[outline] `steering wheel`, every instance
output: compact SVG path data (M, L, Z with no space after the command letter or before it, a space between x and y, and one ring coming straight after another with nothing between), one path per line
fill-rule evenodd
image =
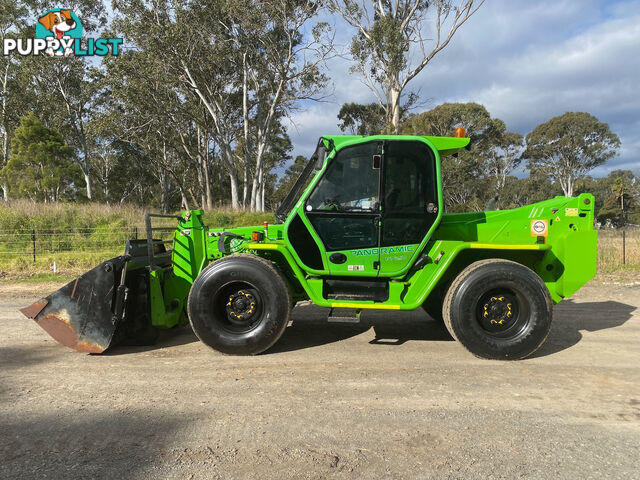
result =
M327 198L323 201L325 205L324 210L333 211L337 211L341 210L341 206L338 200L339 196L334 197L336 198Z

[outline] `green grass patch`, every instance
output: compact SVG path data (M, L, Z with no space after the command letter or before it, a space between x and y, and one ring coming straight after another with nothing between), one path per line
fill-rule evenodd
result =
M49 281L60 278L50 271L55 260L59 275L70 277L78 275L104 261L123 253L126 240L134 238L145 238L144 218L145 210L135 206L88 203L82 204L46 204L22 200L0 204L0 277L23 279L30 281ZM601 230L599 234L598 257L598 272L605 274L632 274L640 270L640 230L626 231L625 254L626 265L622 265L622 232L617 230ZM265 222L274 223L273 213L236 211L225 209L204 212L203 221L207 227L222 228L261 225ZM154 219L154 226L176 227L175 219ZM33 245L32 230L36 231L36 262L32 255ZM163 238L170 238L171 232L162 233Z
M203 221L205 225L214 228L222 228L261 225L265 222L273 223L275 220L274 213L256 212L211 211L213 212L206 212L203 216Z
M0 283L9 283L13 284L18 283L34 284L55 282L68 283L74 280L79 275L63 274L56 274L52 273L37 273L27 277L19 276L13 276L0 279Z
M108 259L123 254L126 240L146 237L144 222L145 210L135 206L121 205L113 206L93 203L83 204L70 204L66 203L46 204L21 200L0 204L0 276L29 281L58 281L60 275L72 278ZM203 216L203 222L210 227L228 227L255 225L262 225L264 221L272 223L275 219L273 213L235 211L222 209L206 212ZM175 227L177 222L173 219L153 219L154 226ZM172 232L158 232L155 237L171 238ZM33 261L33 230L35 234L36 261ZM51 270L54 260L59 274L54 274Z

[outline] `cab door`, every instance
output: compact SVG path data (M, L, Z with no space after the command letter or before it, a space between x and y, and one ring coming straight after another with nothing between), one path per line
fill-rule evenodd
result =
M374 141L342 148L335 156L305 202L304 213L321 241L330 275L359 276L377 276L379 259L380 199L380 181L382 141Z
M439 205L436 159L432 149L427 144L420 141L397 141L385 141L383 162L382 211L380 249L380 276L391 276L399 274L408 267L428 233L439 218L441 205Z

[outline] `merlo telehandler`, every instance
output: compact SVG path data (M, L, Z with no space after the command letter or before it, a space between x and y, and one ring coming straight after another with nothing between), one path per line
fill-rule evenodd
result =
M147 240L129 240L123 255L106 261L49 296L22 310L60 343L82 352L99 353L123 341L153 342L159 330L189 323L201 342L225 354L257 354L270 348L286 330L294 303L305 299L329 309L329 321L357 322L362 309L407 310L422 308L434 319L443 321L451 335L476 356L491 359L521 359L535 352L551 330L552 305L573 294L595 275L597 234L594 225L594 197L590 194L555 198L516 209L467 213L444 213L440 161L470 144L462 131L453 137L407 136L323 136L296 183L277 208L275 224L235 228L212 228L203 224L201 210L187 211L175 217L177 222L170 248L161 240L154 240L153 214L146 217Z

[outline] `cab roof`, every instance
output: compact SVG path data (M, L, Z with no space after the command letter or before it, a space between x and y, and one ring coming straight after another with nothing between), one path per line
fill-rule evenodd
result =
M332 142L337 150L343 145L349 143L358 143L358 141L381 140L427 140L435 150L439 152L440 156L452 155L461 149L467 146L470 142L469 138L430 136L396 135L381 135L369 136L347 135L324 135L321 137Z

